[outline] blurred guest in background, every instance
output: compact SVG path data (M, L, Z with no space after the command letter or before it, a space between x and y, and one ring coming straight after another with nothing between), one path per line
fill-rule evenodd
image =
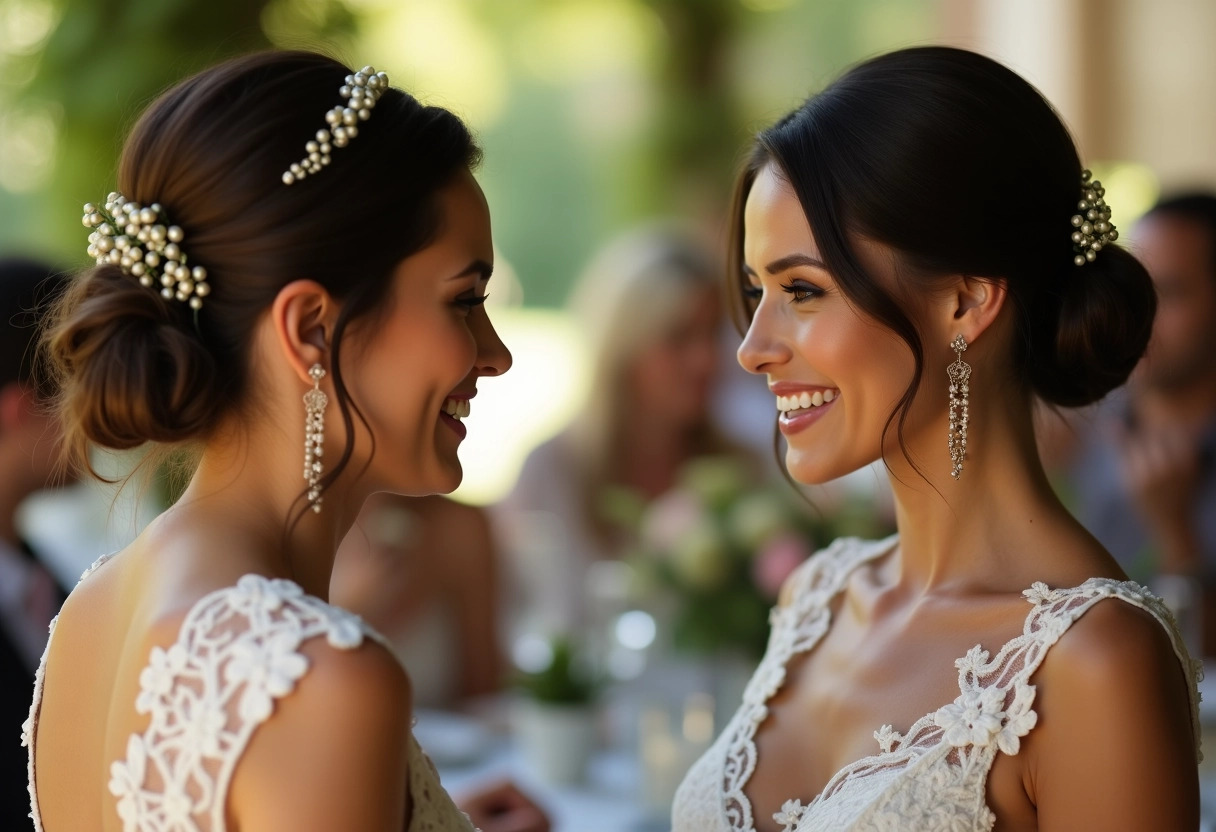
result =
M1086 525L1133 576L1147 581L1162 572L1197 577L1207 589L1216 588L1216 194L1196 193L1165 199L1144 216L1132 231L1135 250L1152 275L1159 306L1148 351L1126 387L1109 398L1092 415L1096 430L1077 430L1074 440L1078 445L1070 472L1078 513ZM1216 606L1208 605L1213 613L1204 618L1216 626ZM1216 649L1216 638L1205 639L1209 653Z
M0 828L7 830L33 829L29 815L29 798L25 787L27 755L16 740L28 712L35 671L45 646L49 624L66 594L18 532L15 520L17 509L28 495L47 486L53 477L59 433L55 420L43 409L49 392L42 388L32 365L37 332L35 312L63 286L62 280L43 264L24 260L0 259L0 479L0 741Z
M387 639L405 666L425 666L429 672L414 677L412 693L415 706L450 708L467 698L496 691L501 685L502 664L496 625L498 605L497 554L487 518L481 509L438 496L412 498L383 493L371 496L338 551L330 596L341 605L361 615Z
M668 228L650 227L631 232L612 242L594 258L572 293L571 306L587 339L593 363L591 392L585 406L569 428L531 453L514 491L496 510L509 546L515 581L525 591L527 612L547 628L568 629L583 623L586 571L593 562L618 556L629 535L604 507L611 492L629 491L648 501L670 489L683 465L694 457L739 452L715 427L709 407L720 372L721 270L717 260L695 239Z

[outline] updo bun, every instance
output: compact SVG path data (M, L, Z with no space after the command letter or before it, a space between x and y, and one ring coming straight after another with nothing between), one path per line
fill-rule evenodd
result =
M1094 261L1081 267L1070 267L1060 276L1058 296L1044 293L1049 306L1041 312L1046 325L1033 334L1026 366L1033 391L1047 403L1068 407L1091 405L1125 382L1147 348L1156 309L1156 296L1151 278L1142 264L1124 249L1108 245ZM1040 317L1032 310L1031 318ZM1053 324L1052 305L1056 314Z
M347 445L321 482L324 489L341 473L352 453L356 407L350 400L340 362L347 327L385 310L396 264L428 245L443 222L437 199L441 190L476 165L481 155L465 125L451 111L424 105L398 88L386 87L350 145L337 150L324 170L287 186L282 177L337 103L351 69L328 57L306 52L264 52L227 61L188 79L164 94L143 113L124 146L115 190L131 202L162 207L166 221L182 229L181 248L193 266L204 266L210 291L198 310L144 286L115 266L93 267L81 273L48 324L44 345L60 386L68 461L88 471L88 444L123 450L149 441L169 445L207 438L227 414L238 411L250 399L251 347L258 323L283 287L299 278L317 281L341 306L330 337L330 376L340 417L347 427Z
M62 415L68 435L78 435L97 445L121 451L149 441L173 445L202 435L214 424L221 399L216 361L181 317L180 303L165 300L113 265L94 267L81 274L59 304L65 312L47 336L48 357L58 370Z

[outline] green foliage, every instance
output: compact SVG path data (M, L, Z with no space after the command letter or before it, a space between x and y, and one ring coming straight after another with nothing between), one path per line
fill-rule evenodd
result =
M518 686L536 700L543 703L572 705L589 703L595 698L597 686L590 673L579 663L577 654L571 641L560 636L551 641L552 656L549 665L543 670L533 673L524 673L519 676Z
M557 306L590 254L610 235L656 216L675 216L720 229L736 161L752 132L789 109L861 55L933 36L934 0L510 0L410 0L402 3L320 0L4 0L34 6L50 5L58 22L47 40L19 54L0 54L0 135L7 117L32 113L53 126L53 166L49 179L22 193L0 190L0 251L20 249L70 266L86 262L78 212L82 202L99 199L113 187L120 142L138 114L159 92L188 75L229 56L269 46L317 48L357 64L403 7L440 6L470 18L486 42L438 42L423 59L461 65L467 49L490 47L502 60L490 63L503 75L489 80L507 89L507 102L492 124L475 124L487 154L480 175L494 210L496 242L519 276L529 305ZM568 65L547 74L535 69L536 57L563 51L572 9L595 10L629 20L639 32L625 67L605 69L578 49L567 50ZM416 55L402 49L393 77L409 88ZM594 44L603 40L589 12L578 35Z
M161 91L186 76L225 57L269 46L259 24L265 0L211 0L205 3L182 0L66 0L57 7L59 22L37 56L37 71L6 107L34 108L54 114L57 124L56 156L51 179L41 192L25 195L0 191L0 246L20 248L68 263L84 262L84 241L79 222L80 204L99 200L113 188L121 142L141 110Z

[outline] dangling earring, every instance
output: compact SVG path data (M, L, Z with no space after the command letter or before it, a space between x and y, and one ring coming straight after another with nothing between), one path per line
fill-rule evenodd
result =
M956 360L947 367L949 382L949 448L952 465L951 477L959 479L966 453L968 424L969 420L968 405L969 380L972 368L962 360L962 353L969 347L967 342L960 333L951 343L951 347L956 353Z
M327 374L320 363L316 363L308 370L314 386L302 397L306 410L304 470L304 477L308 484L307 498L314 513L320 513L322 500L319 482L323 472L322 454L324 437L324 411L328 402L328 397L319 387L320 380Z

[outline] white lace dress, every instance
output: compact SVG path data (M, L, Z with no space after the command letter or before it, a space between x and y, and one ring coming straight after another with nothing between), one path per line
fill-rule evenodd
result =
M125 758L110 763L108 784L125 832L224 832L226 800L234 769L256 728L272 716L275 700L289 695L310 666L300 647L309 639L324 636L331 647L344 651L358 647L366 636L383 640L358 617L307 594L295 582L252 575L243 576L235 586L215 591L199 600L184 619L177 641L167 649L153 647L147 667L142 671L135 710L150 717L147 729L128 738ZM441 787L433 766L411 735L409 750L409 786L412 815L406 832L473 832L473 827ZM36 678L30 716L23 728L22 743L29 748L29 788L35 831L43 832L35 783L35 738L42 695L46 658L45 653ZM102 558L83 574L82 582L108 558Z
M960 694L954 702L917 720L904 735L885 724L875 732L876 752L839 770L809 805L790 799L774 817L786 832L898 830L967 832L992 830L996 819L986 804L985 783L996 753L1017 754L1021 739L1036 725L1035 687L1028 682L1049 649L1077 619L1102 598L1117 598L1149 612L1167 629L1187 678L1198 749L1197 681L1201 663L1190 660L1171 616L1159 599L1135 583L1094 578L1075 588L1054 590L1039 582L1023 593L1031 606L1022 634L1005 644L994 658L978 645L957 661ZM756 767L755 733L767 715L767 702L783 685L790 658L813 649L829 628L830 604L854 568L891 550L896 538L880 541L838 540L795 572L793 600L787 607L774 609L768 649L746 690L741 707L708 752L690 769L676 795L673 810L673 832L754 832L754 813L744 789Z

